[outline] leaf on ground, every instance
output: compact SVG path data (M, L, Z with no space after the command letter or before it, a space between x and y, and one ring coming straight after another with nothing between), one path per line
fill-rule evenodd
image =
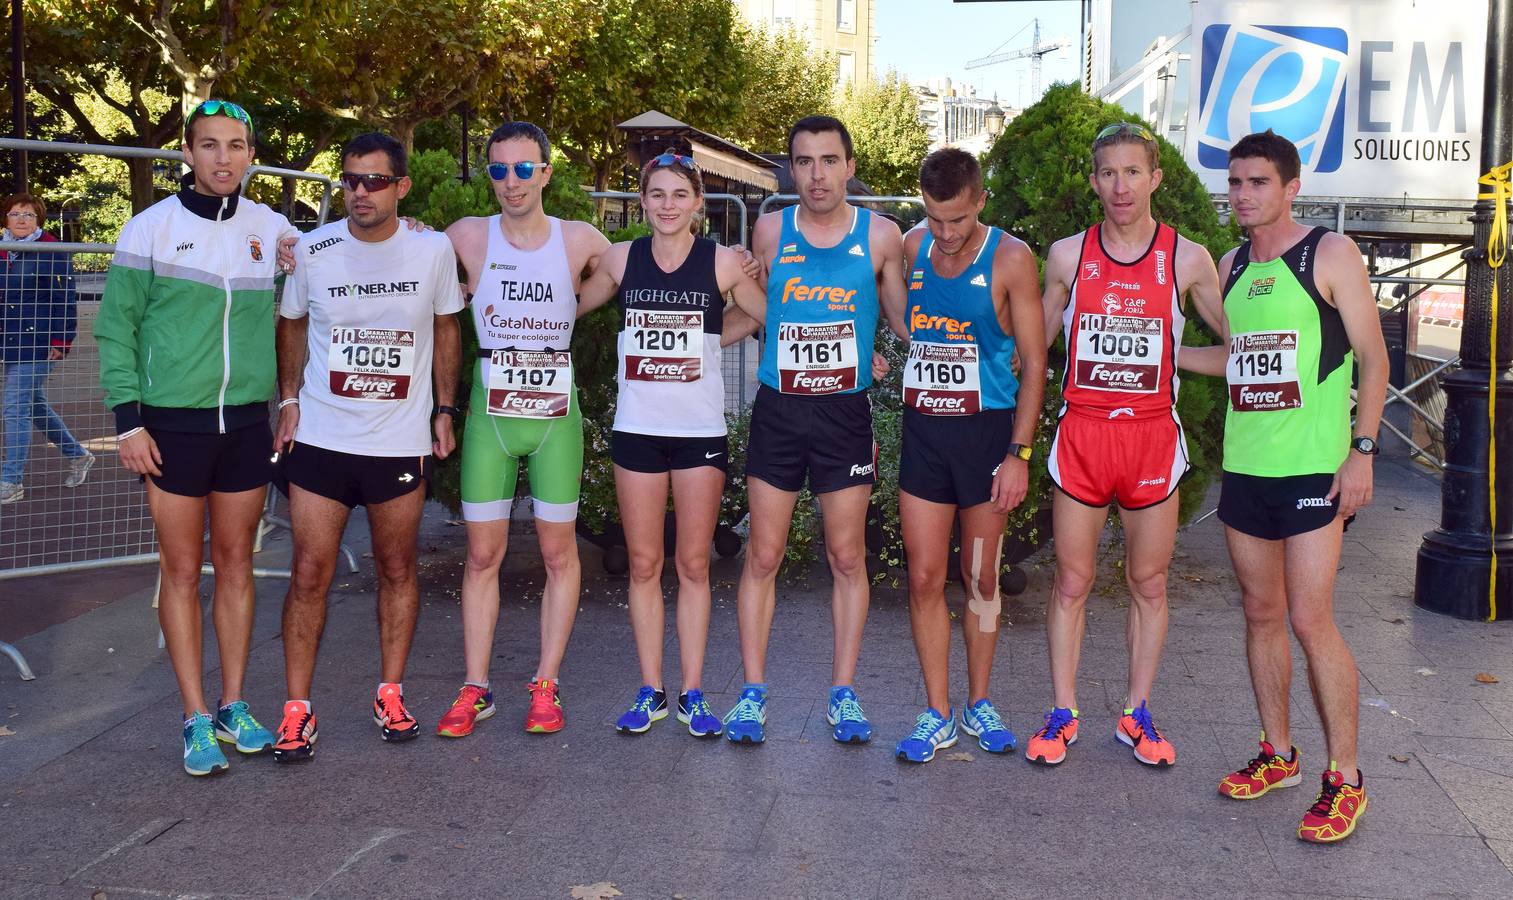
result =
M1435 670L1425 667L1421 667L1416 670L1416 673L1422 676L1432 676L1436 674Z
M1475 681L1484 684L1492 684L1499 683L1499 679L1497 676L1484 672L1480 672L1475 675Z
M1194 583L1203 583L1205 580L1201 576L1193 575L1183 575L1184 580Z
M944 757L947 761L954 761L971 762L975 761L975 757L972 753L966 752L958 752L949 754Z
M0 736L12 736L16 734L14 730L7 726L0 726Z
M622 892L617 889L611 882L599 882L588 885L576 885L572 887L570 895L573 900L608 900L612 898L622 896Z
M1407 763L1410 761L1409 757L1400 755L1391 755L1389 758L1399 763Z
M1388 624L1396 624L1400 625L1406 623L1404 619L1400 617L1398 617L1388 620Z

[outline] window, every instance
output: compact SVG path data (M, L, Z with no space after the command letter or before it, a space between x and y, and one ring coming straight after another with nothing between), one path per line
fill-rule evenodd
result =
M855 53L840 50L837 54L837 84L842 85L851 84L855 78Z
M836 0L837 7L836 20L836 27L839 32L856 34L856 0Z
M798 0L773 0L772 7L772 18L773 24L780 26L798 25Z

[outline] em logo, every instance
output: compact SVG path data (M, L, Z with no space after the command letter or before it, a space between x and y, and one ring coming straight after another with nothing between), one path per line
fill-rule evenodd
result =
M1229 148L1246 134L1271 129L1295 143L1305 172L1332 172L1339 169L1343 157L1345 93L1349 40L1344 29L1329 27L1273 26L1213 24L1203 30L1198 133L1198 160L1204 168L1227 169Z

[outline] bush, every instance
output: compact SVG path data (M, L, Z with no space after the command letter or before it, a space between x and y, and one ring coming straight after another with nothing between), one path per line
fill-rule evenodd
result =
M1091 167L1089 148L1097 131L1111 123L1137 120L1123 108L1086 95L1076 85L1058 84L1007 126L984 160L990 196L984 218L1025 241L1042 262L1054 241L1085 229L1102 218L1101 207L1087 180ZM1220 224L1210 196L1175 146L1158 136L1163 182L1152 198L1153 215L1209 250L1216 260L1240 241L1238 229ZM1180 518L1187 521L1200 504L1219 469L1226 393L1222 380L1183 373L1177 408L1185 429L1193 473L1182 485ZM1042 503L1049 503L1050 482L1044 475L1044 450L1061 399L1050 383L1037 437L1038 484L1031 487ZM1183 343L1202 346L1216 341L1191 309ZM1059 386L1062 366L1053 350L1052 382Z

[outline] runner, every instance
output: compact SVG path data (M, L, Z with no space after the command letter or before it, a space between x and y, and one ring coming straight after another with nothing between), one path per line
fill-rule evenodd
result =
M446 230L466 270L474 322L481 350L464 433L461 493L469 545L462 590L466 682L436 729L441 736L461 737L471 733L477 720L495 712L488 672L500 602L499 571L506 550L512 504L522 461L528 466L536 530L546 574L541 619L541 656L536 673L527 686L532 698L524 727L531 733L551 733L564 727L558 676L579 601L580 569L575 530L583 456L583 432L569 351L580 279L595 267L609 243L591 224L546 216L541 195L551 176L550 146L544 132L529 122L507 122L494 131L488 144L488 170L502 214L461 219Z
M760 744L765 738L767 688L765 662L775 604L775 581L784 553L795 504L806 478L822 509L826 553L833 579L834 655L827 716L837 742L867 742L872 733L853 686L869 599L864 530L876 459L868 388L873 377L870 365L881 302L893 330L904 338L902 240L896 225L846 202L846 184L856 171L850 135L841 121L824 115L800 119L789 132L788 145L793 177L800 196L799 205L760 217L752 238L756 257L766 268L766 332L758 376L761 384L752 409L747 464L750 535L738 595L740 637L745 679L738 702L725 717L728 740Z
M367 511L376 569L381 671L372 713L385 741L403 741L419 735L419 726L404 706L402 681L418 610L416 543L433 455L445 459L453 448L453 404L460 358L460 333L455 314L463 308L452 245L442 234L401 228L396 207L411 188L404 146L390 136L367 132L343 147L340 181L346 194L348 217L305 234L295 254L300 263L283 292L277 335L281 402L274 451L283 455L294 541L293 572L282 618L288 695L273 752L277 762L311 759L318 732L310 701L316 657L325 622L326 600L351 508L361 503Z
M1094 582L1099 541L1112 504L1117 504L1126 544L1125 575L1131 598L1128 627L1129 679L1122 713L1114 733L1146 765L1173 765L1175 750L1155 726L1148 705L1167 630L1167 577L1178 521L1177 485L1188 469L1185 439L1175 409L1178 386L1175 361L1184 326L1184 298L1217 298L1218 278L1208 251L1151 217L1151 196L1161 183L1157 140L1143 125L1122 122L1102 129L1093 143L1091 184L1103 207L1103 222L1052 245L1046 264L1045 310L1048 344L1065 328L1067 353L1062 409L1047 468L1057 488L1053 502L1056 567L1046 620L1055 705L1025 749L1031 762L1060 764L1078 735L1077 670L1084 633L1086 602Z
M1389 368L1378 314L1359 249L1349 237L1295 222L1290 207L1300 190L1300 159L1293 143L1269 131L1244 137L1230 150L1229 197L1235 217L1249 239L1224 257L1221 267L1227 274L1222 303L1208 306L1221 322L1226 346L1192 355L1183 352L1183 366L1226 376L1229 393L1219 511L1244 604L1248 660L1262 731L1260 752L1249 764L1220 781L1220 794L1245 801L1301 782L1299 754L1291 742L1289 696L1292 668L1288 622L1306 658L1311 692L1325 732L1329 761L1317 799L1304 815L1297 836L1319 844L1343 840L1354 831L1368 803L1357 761L1358 673L1354 659L1334 621L1332 601L1345 524L1371 501L1376 437L1385 400ZM1352 362L1360 373L1351 428Z
M643 733L669 712L663 684L664 600L661 585L665 551L664 520L670 486L676 518L677 622L683 690L678 699L677 717L695 737L718 737L723 727L702 693L702 675L710 616L709 559L728 463L720 348L748 336L764 315L764 296L752 277L743 271L743 252L694 235L695 221L705 202L701 172L690 157L670 151L649 159L640 173L641 202L653 235L612 245L594 274L582 287L578 312L581 317L614 297L621 308L623 325L619 342L618 393L612 445L619 508L630 559L629 608L641 671L642 688L615 726L621 733ZM733 292L738 307L724 308L724 296Z
M910 345L903 378L904 406L899 505L909 576L911 621L929 706L895 752L902 760L923 763L958 739L949 690L950 621L944 597L953 527L959 516L962 578L968 599L962 618L968 670L968 701L961 711L961 726L988 753L1008 753L1016 740L987 697L999 626L999 562L1008 513L1025 498L1035 425L1043 396L1046 355L1037 266L1027 244L978 221L987 197L977 159L962 150L946 148L926 156L919 175L929 229L915 229L905 237ZM1017 348L1024 380L1017 380L1010 364Z
M253 718L242 698L255 601L250 553L270 477L268 407L275 385L273 310L276 242L298 234L283 215L241 196L241 185L254 153L252 120L240 106L213 98L198 105L186 119L184 156L189 169L179 192L131 218L120 232L95 326L106 403L115 412L121 465L144 478L160 553L159 619L183 700L184 770L195 776L228 769L216 738L247 754L268 751L275 738ZM198 597L207 507L215 578L213 611L221 671L221 698L212 720L202 687L202 622Z

